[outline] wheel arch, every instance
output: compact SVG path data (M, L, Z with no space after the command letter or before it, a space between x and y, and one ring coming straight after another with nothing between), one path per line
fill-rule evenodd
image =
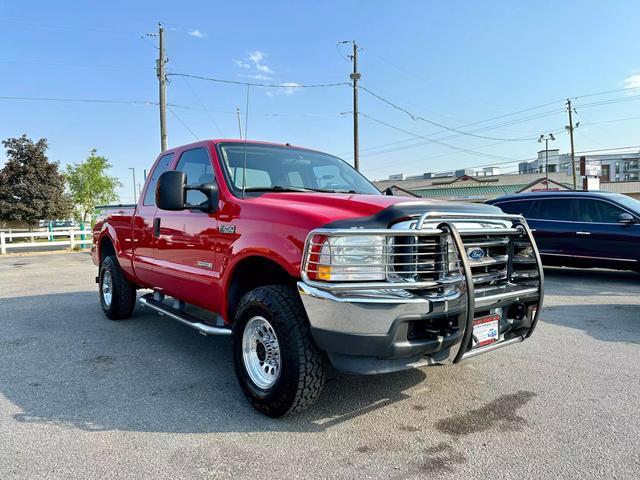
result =
M260 255L252 255L244 258L236 263L229 275L226 290L227 291L225 312L229 323L233 323L236 310L243 296L250 291L260 286L273 285L285 285L295 287L297 278L291 275L284 266L271 258Z
M114 244L109 235L103 235L100 239L98 248L98 252L99 264L102 264L103 261L107 256L112 255L116 256L116 250Z

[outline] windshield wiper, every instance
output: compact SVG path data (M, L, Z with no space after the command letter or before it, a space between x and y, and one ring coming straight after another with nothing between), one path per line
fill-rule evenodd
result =
M274 185L270 187L248 187L244 189L247 192L274 191L281 192L300 192L315 191L319 191L317 190L308 188L287 186Z
M334 193L346 193L353 194L358 193L354 190L344 190L326 189L322 189L303 187L285 186L276 185L269 187L248 187L244 189L247 192L259 192L263 191L268 192L274 191L275 192L311 192Z

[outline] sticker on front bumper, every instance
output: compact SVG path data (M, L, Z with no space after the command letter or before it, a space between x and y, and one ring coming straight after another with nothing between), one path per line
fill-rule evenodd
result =
M499 337L499 325L500 315L495 314L473 320L473 347L481 347L496 342Z

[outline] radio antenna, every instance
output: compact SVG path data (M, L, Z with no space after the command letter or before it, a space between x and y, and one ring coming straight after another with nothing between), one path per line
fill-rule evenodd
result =
M247 136L248 128L249 106L249 101L250 85L247 83L246 100L245 120L244 137L244 156L243 163L242 186L242 198L245 198L246 178L247 149Z

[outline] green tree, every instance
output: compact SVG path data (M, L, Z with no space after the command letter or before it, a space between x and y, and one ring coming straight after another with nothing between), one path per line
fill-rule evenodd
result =
M48 140L43 138L35 142L23 134L20 138L9 138L1 142L6 150L7 160L0 173L0 219L26 222L31 229L39 220L46 219L67 218L72 208L69 196L65 192L65 177L59 170L59 162L50 162L46 154Z
M89 216L94 212L96 205L109 203L118 200L118 196L115 189L122 185L117 178L109 176L107 173L111 166L106 158L101 156L96 155L97 149L92 149L86 160L82 162L67 166L67 171L66 176L73 201L75 205L80 220L86 222Z

